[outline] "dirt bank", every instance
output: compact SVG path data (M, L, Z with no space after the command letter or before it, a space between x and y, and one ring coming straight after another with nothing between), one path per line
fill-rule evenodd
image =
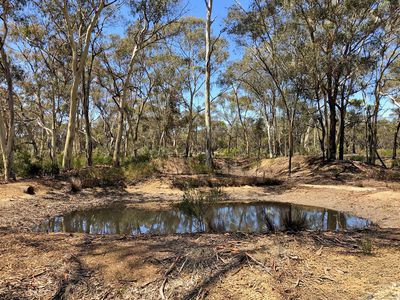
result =
M235 234L215 235L210 234L126 237L55 234L43 234L21 233L0 235L0 299L85 299L160 299L163 293L167 299L192 299L204 297L210 299L398 299L400 291L398 271L400 267L400 232L365 232L348 234L330 233L319 234L305 233L294 235L277 234L268 236ZM365 254L361 245L362 241L369 241L372 245L372 255Z
M342 233L316 233L306 232L294 235L282 233L269 235L249 234L207 234L156 236L148 235L132 237L122 236L97 236L81 234L50 234L34 232L44 219L78 209L105 206L114 202L157 209L166 208L181 198L182 191L172 187L172 177L165 176L122 189L86 189L76 194L68 192L68 184L58 181L31 181L38 193L32 196L23 194L20 189L20 183L0 186L0 299L159 299L163 297L170 299L394 299L400 298L400 193L396 185L374 180L353 181L350 185L340 181L324 185L291 179L281 186L263 187L222 187L230 202L277 201L325 207L346 212L369 219L380 227L369 231Z

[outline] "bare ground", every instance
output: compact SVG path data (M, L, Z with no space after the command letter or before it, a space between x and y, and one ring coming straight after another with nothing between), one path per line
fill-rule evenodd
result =
M125 236L99 236L80 234L49 234L36 232L37 226L46 218L74 210L108 205L113 202L158 209L167 207L181 197L182 191L171 187L171 177L166 176L123 189L87 189L77 194L70 194L66 182L46 180L0 185L0 299L224 299L400 299L400 191L396 182L380 181L363 177L349 180L350 184L326 176L325 181L313 180L308 176L293 179L278 187L226 187L222 189L231 201L278 201L326 207L347 212L372 220L378 227L367 231L340 233L329 232L321 233L304 232L296 235L281 233L268 235L252 234L205 234L160 236L146 235L133 237ZM38 193L33 196L23 195L20 185L35 184Z

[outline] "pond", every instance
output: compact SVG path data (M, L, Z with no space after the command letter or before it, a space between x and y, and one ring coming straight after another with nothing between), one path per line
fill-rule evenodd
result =
M78 232L92 234L124 234L133 235L150 233L161 234L208 232L255 232L259 233L275 230L351 230L367 228L371 225L370 221L341 212L314 207L296 205L288 203L259 202L255 203L235 203L213 204L200 213L191 213L186 210L175 207L168 210L159 210L159 211L113 205L108 207L74 212L65 215L52 218L43 223L39 230L51 232Z

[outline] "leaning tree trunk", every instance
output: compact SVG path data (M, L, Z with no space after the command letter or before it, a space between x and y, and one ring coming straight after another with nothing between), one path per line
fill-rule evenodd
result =
M212 52L211 37L211 26L212 20L211 20L213 0L207 0L206 4L207 8L206 31L206 45L205 68L205 116L206 138L206 160L207 166L211 169L213 168L212 147L212 141L211 118L210 95L210 87L211 65L211 56Z

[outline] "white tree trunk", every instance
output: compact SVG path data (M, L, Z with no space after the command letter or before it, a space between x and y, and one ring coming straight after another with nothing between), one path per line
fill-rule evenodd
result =
M72 166L72 159L73 145L75 136L76 122L78 103L77 95L82 73L85 66L89 50L91 35L102 11L105 6L105 2L101 1L100 5L93 16L85 33L84 45L84 49L78 58L78 51L81 47L80 41L83 37L78 38L78 45L76 42L72 30L72 26L71 26L67 0L64 0L63 12L67 27L68 35L69 40L73 55L72 63L73 81L70 93L70 105L68 125L62 165L64 169L70 169Z
M206 33L205 31L206 39L206 45L205 68L205 116L206 138L206 162L209 168L213 168L212 147L212 140L211 119L210 96L210 88L211 66L211 51L212 53L211 44L211 29L212 19L211 21L213 0L205 0L206 2L207 13L206 24Z

